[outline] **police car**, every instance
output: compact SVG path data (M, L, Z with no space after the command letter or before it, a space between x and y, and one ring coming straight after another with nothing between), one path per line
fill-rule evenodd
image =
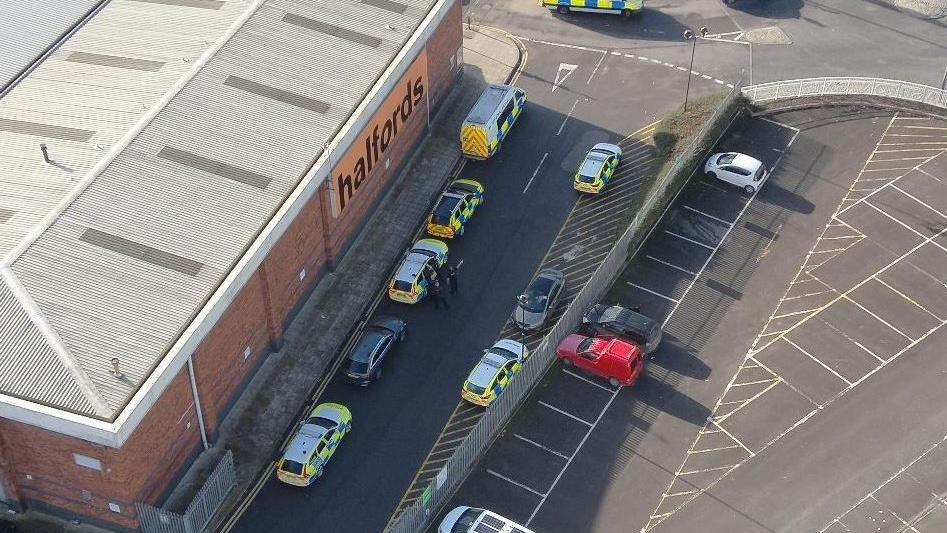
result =
M417 302L426 297L430 274L445 264L448 253L448 246L443 242L436 239L421 239L409 250L390 283L388 293L390 298L395 301L412 304Z
M529 354L525 346L521 343L508 339L501 339L494 344L492 348L486 350L480 361L472 371L462 387L461 395L463 399L474 404L486 407L490 405L509 384L513 378L521 369Z
M332 403L324 403L316 406L300 426L277 465L277 477L280 481L297 486L310 486L324 472L325 466L334 453L342 439L352 428L352 417L350 411L343 405Z
M428 219L426 228L428 233L436 237L448 238L463 235L467 223L474 214L476 208L483 203L484 187L477 181L465 179L458 179L451 183L445 192L440 196L432 213Z
M577 191L589 193L600 193L612 178L621 161L622 151L619 146L607 143L600 143L593 146L584 159L574 177L574 187Z

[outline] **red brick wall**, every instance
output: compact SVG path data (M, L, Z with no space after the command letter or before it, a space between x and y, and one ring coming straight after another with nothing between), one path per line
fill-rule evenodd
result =
M269 351L271 343L265 302L269 297L264 290L263 271L258 270L250 279L215 326L205 338L193 355L194 370L207 433L213 437L239 385L244 382L250 371L256 368L259 358ZM270 293L281 293L281 287L267 282ZM279 272L279 269L267 269L267 281L271 272ZM249 347L250 356L245 358L245 350ZM297 272L289 271L286 276L294 276Z
M433 32L426 45L430 83L431 108L435 108L448 93L460 69L456 62L456 52L462 45L463 35L461 2L455 1L438 28ZM451 58L455 59L451 69Z
M199 431L186 369L177 376L122 449L113 449L5 419L0 419L0 432L3 436L3 450L9 469L3 474L14 487L23 506L44 508L67 515L74 515L127 528L136 528L137 524L133 502L140 501L154 504L183 470L200 445ZM73 452L100 460L102 471L76 465ZM109 501L119 504L122 512L116 513L108 509Z

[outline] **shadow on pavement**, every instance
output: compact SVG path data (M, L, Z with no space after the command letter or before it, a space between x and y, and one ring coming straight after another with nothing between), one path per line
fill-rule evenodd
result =
M627 19L620 16L606 16L600 13L586 13L574 12L566 14L552 13L556 17L564 22L606 35L622 38L663 41L683 41L683 31L688 28L671 16L656 10L644 7L640 13Z
M802 214L809 214L813 212L815 207L813 203L802 196L775 183L770 182L765 185L765 194L758 194L757 200L794 212Z
M711 414L711 410L699 402L681 392L673 385L646 372L636 385L636 398L640 401L649 405L653 408L699 427L703 427L707 419Z
M689 378L703 380L707 379L711 373L711 369L689 348L672 335L666 335L663 339L660 349L649 357L648 364L658 365L664 369Z
M731 8L757 17L775 19L781 19L800 18L801 9L804 3L803 0L725 0L725 3Z

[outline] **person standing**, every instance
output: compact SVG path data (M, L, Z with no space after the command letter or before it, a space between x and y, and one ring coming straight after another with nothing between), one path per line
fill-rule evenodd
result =
M430 295L435 305L435 309L440 309L442 305L446 311L449 309L449 305L446 299L443 295L443 291L439 281L433 280L430 285Z
M457 269L453 266L448 266L446 277L448 283L449 289L449 294L453 295L458 293L457 276Z

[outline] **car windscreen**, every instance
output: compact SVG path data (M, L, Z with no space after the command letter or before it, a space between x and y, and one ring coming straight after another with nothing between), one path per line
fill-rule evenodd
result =
M321 417L315 416L307 419L305 423L306 424L314 425L322 428L326 430L333 429L336 425L334 421Z
M587 351L592 345L595 339L590 337L585 339L586 340L581 341L577 348L577 352L579 353Z
M517 359L518 355L511 351L506 349L497 347L490 348L491 353L497 354L505 358L510 359Z
M467 390L475 394L481 395L486 391L485 387L480 386L468 381L466 385Z
M527 311L537 313L545 312L548 298L556 281L545 277L540 277L533 281L524 293L525 297L524 301L520 301L520 306Z
M720 156L717 160L716 165L724 165L732 163L736 157L737 154L733 153L728 153Z
M765 172L765 168L761 166L757 171L754 177L754 181L759 181L763 176Z
M483 509L475 508L470 508L463 512L451 529L451 533L468 533L478 518L483 513Z
M350 361L366 363L369 362L371 355L380 347L387 337L385 333L372 329L367 329L359 339L349 356Z
M301 475L303 473L304 465L301 463L288 459L284 459L279 469L285 472L297 475Z
M406 292L411 292L412 288L412 284L410 282L401 280L395 280L393 286L395 290Z
M435 224L445 226L450 224L450 220L454 209L460 200L457 198L446 196L441 198L434 211L432 217L432 222Z

